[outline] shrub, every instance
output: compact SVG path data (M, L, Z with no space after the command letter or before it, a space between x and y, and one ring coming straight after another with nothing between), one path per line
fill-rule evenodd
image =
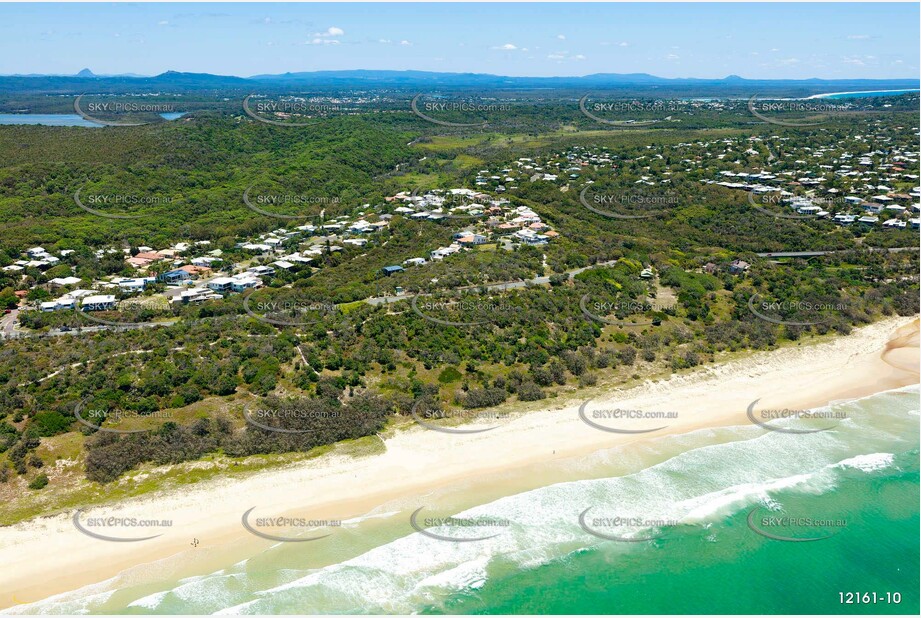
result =
M438 381L444 384L455 382L461 379L462 375L456 368L452 367L447 367L443 370L442 370L438 377Z
M39 436L46 437L66 432L72 421L73 420L68 418L56 411L47 411L35 414L30 423L30 426L35 428Z
M48 485L49 480L46 474L42 473L34 478L28 485L28 488L34 490L38 490L43 488Z
M506 400L508 394L504 389L492 388L483 388L479 389L472 389L463 397L462 404L464 408L480 408L496 406L502 403Z
M518 386L517 393L520 401L532 401L544 399L546 395L542 389L538 385L533 382L525 382Z

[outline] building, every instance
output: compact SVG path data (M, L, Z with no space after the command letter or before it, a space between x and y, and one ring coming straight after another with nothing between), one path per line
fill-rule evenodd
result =
M145 277L143 278L128 278L113 280L113 283L116 283L122 291L131 292L139 292L144 290L147 284L153 283L157 282L155 277Z
M269 266L261 265L263 266L257 266L247 269L247 272L253 274L251 275L259 277L266 276L270 276L275 274L275 269Z
M81 311L96 311L113 310L116 306L116 299L114 295L91 295L83 298L81 304Z
M55 278L51 279L49 283L55 286L65 286L74 285L80 282L82 280L78 277L72 276L70 277L63 277Z
M230 291L234 282L234 279L230 277L218 277L205 284L212 290L218 292L223 292Z
M203 266L192 264L188 264L182 266L178 269L186 272L195 279L200 275L206 275L211 272L211 268L207 266Z
M392 265L390 266L385 266L382 270L383 274L389 276L398 272L404 271L403 267L398 265Z
M857 218L856 215L847 214L841 213L837 213L833 218L834 222L843 225L849 225L855 222Z
M213 268L214 264L222 262L221 258L211 257L196 257L191 260L191 265L207 268Z
M165 272L159 276L159 280L162 281L168 285L172 285L181 283L187 280L191 279L191 274L185 270L179 269L169 271Z
M904 229L908 226L906 222L898 219L889 219L883 223L883 227L889 229Z
M732 274L743 274L749 270L750 264L740 259L736 259L730 263L728 271Z
M178 296L173 298L173 302L180 302L184 303L197 302L203 302L208 300L224 298L221 295L206 287L196 287L186 290L182 290Z

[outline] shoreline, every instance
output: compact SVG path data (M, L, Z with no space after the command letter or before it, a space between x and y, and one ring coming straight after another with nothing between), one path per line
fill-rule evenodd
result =
M428 431L417 426L384 439L385 452L354 459L334 454L241 478L227 477L215 482L87 510L86 515L170 519L176 524L160 537L139 543L102 542L79 533L71 523L71 514L39 518L0 530L0 558L6 570L0 583L0 608L32 602L107 580L131 568L160 560L201 566L208 554L239 554L268 545L241 527L242 512L254 506L266 514L335 519L361 517L385 503L414 498L459 483L505 483L504 491L519 489L528 469L612 448L713 427L750 425L745 409L758 398L760 407L815 408L833 401L858 398L918 383L918 317L887 319L818 343L808 342L704 367L690 373L625 389L613 389L595 403L609 402L623 409L676 412L676 418L660 421L630 421L637 430L668 424L660 431L637 434L610 433L591 428L578 418L579 402L544 400L546 408L499 422L496 430L464 435ZM202 540L198 555L190 555L190 540ZM502 476L519 478L513 484ZM32 556L44 556L38 564Z
M866 94L883 93L887 94L894 93L898 94L912 92L918 92L918 88L913 88L911 89L877 90L859 91L847 91L843 92L821 93L808 96L805 100L828 98L841 95L858 94Z

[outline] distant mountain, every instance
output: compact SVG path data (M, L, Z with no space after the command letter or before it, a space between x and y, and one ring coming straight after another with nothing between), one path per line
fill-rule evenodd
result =
M390 89L424 92L455 89L492 89L515 90L556 89L578 92L589 90L616 90L631 96L742 96L748 95L803 96L834 91L911 89L919 87L919 79L834 79L776 80L748 79L733 75L718 79L704 78L665 78L643 73L620 74L602 73L573 77L515 77L476 73L451 73L422 71L356 70L297 72L255 75L248 78L200 73L169 71L156 76L118 75L102 77L85 68L74 76L32 75L0 76L0 92L64 94L85 92L108 93L147 91L164 91L182 93L202 92L212 94L219 91L234 94L257 92L274 93L305 90Z

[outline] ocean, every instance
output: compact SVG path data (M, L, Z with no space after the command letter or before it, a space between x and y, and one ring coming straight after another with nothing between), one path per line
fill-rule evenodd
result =
M15 113L11 114L5 113L0 113L0 125L34 125L57 126L69 126L97 128L104 126L90 121L77 114L49 114ZM182 117L186 113L182 112L169 112L158 114L166 120L174 120Z
M133 614L216 613L625 614L736 613L740 614L919 613L919 389L911 387L827 406L840 417L827 432L787 433L746 426L699 431L605 451L557 467L547 486L476 502L477 492L445 490L426 497L432 513L448 513L465 522L493 522L490 526L435 525L424 530L446 537L489 539L451 542L414 531L408 523L410 505L393 504L345 524L324 541L267 544L255 554L209 572L179 578L163 563L83 589L6 611L10 613L124 613ZM798 420L779 427L796 428Z
M896 96L914 92L918 92L918 89L904 89L900 90L863 91L818 94L806 98L811 99L818 98L837 99L879 97Z

